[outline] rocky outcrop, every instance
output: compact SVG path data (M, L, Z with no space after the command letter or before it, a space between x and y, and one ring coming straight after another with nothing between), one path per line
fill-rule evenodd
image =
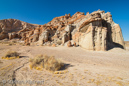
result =
M2 34L3 33L7 35L8 36L4 36L0 37L0 39L2 39L7 38L12 39L16 37L20 37L20 35L24 32L26 32L33 29L38 26L40 25L35 25L20 21L21 20L11 19L6 19L4 20L0 20L0 33Z
M14 38L18 38L24 41L26 45L36 44L37 45L51 45L53 46L64 45L67 43L67 47L76 46L74 47L79 46L88 50L94 50L98 51L102 50L103 51L116 47L120 47L124 49L125 47L121 29L120 26L113 21L112 16L109 12L105 13L104 11L97 10L99 11L95 11L90 14L88 11L86 15L84 13L80 12L75 13L72 17L70 14L65 14L64 16L56 17L51 21L44 25L37 25L31 24L18 20L12 19L0 20L0 39L9 38L10 40Z
M0 40L5 39L3 38L8 38L8 34L4 32L1 32L0 35Z
M39 37L39 44L42 45L46 42L48 41L49 37L49 32L47 30L43 32Z
M112 28L112 41L115 43L119 46L125 48L124 45L125 45L123 40L125 40L123 38L121 29L119 25L118 24L114 24Z

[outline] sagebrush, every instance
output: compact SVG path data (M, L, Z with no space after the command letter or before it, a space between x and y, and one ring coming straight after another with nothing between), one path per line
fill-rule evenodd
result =
M15 51L8 51L5 55L5 56L1 58L3 59L7 59L7 60L11 59L20 58L19 53Z
M43 68L50 71L56 71L61 69L64 65L65 64L60 61L56 59L55 58L54 56L40 55L39 55L35 57L30 59L29 61L30 63L30 67L31 69L34 68L38 70L41 70Z

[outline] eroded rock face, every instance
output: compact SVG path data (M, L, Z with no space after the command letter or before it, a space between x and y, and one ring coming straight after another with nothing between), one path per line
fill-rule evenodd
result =
M4 20L0 20L0 33L2 34L3 33L7 35L8 36L4 36L0 37L0 39L8 38L9 36L9 39L14 39L12 38L19 37L20 39L20 35L23 36L21 34L23 33L31 30L40 25L35 25L20 21L21 20L11 19L6 19Z
M46 42L48 41L49 37L49 32L48 31L44 31L39 37L39 44L42 45Z
M124 49L125 47L121 29L120 26L113 21L112 16L109 12L106 13L103 11L98 10L89 14L89 11L85 16L83 12L79 12L75 13L72 17L70 14L63 15L65 16L56 17L51 21L44 25L36 25L23 22L18 20L12 19L0 20L0 39L9 38L10 40L14 38L18 38L24 41L26 45L31 45L29 44L35 43L39 45L54 45L58 46L59 45L63 45L66 43L68 43L67 47L68 46L79 46L88 50L93 50L100 51L100 50L104 51L110 49L114 47L120 47Z

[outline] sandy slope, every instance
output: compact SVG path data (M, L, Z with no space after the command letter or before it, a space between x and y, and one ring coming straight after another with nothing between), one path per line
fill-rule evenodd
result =
M40 84L36 84L30 85L29 82L33 80L38 81L44 81L39 85L43 86L91 86L129 86L129 48L126 49L128 50L123 50L119 48L117 48L107 51L88 51L83 49L79 47L76 48L74 47L69 48L60 46L61 47L57 47L37 46L29 46L13 45L11 46L0 44L0 57L1 57L9 50L14 50L22 54L19 55L23 56L23 58L11 60L4 60L0 59L1 63L0 64L0 80L12 80L23 81L23 83L13 83L13 85L21 86L25 86L25 82L25 81L29 80L26 84L26 85L31 86L40 86L38 85ZM38 54L54 55L58 60L59 59L65 63L70 66L65 70L61 71L66 71L67 69L68 72L64 74L54 74L50 72L45 70L39 71L34 69L30 70L28 60L30 58L32 58ZM12 85L9 83L5 83L5 86L7 86ZM1 82L2 86L3 82ZM9 64L13 63L12 64L12 65Z

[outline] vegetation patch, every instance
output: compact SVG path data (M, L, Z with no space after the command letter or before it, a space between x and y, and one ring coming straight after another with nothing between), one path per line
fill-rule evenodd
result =
M64 70L66 71L55 71L54 74L64 74L68 72L68 70Z
M4 67L0 68L0 70L3 70L7 68L8 67L12 66L14 64L12 63Z
M5 56L1 58L3 59L7 59L8 60L13 59L20 58L19 53L18 53L15 51L9 51L5 54Z
M55 58L54 56L40 55L39 55L35 57L30 59L29 61L30 63L30 69L35 68L33 69L42 70L43 68L50 71L56 71L61 69L64 65L65 64L60 61L56 59Z

